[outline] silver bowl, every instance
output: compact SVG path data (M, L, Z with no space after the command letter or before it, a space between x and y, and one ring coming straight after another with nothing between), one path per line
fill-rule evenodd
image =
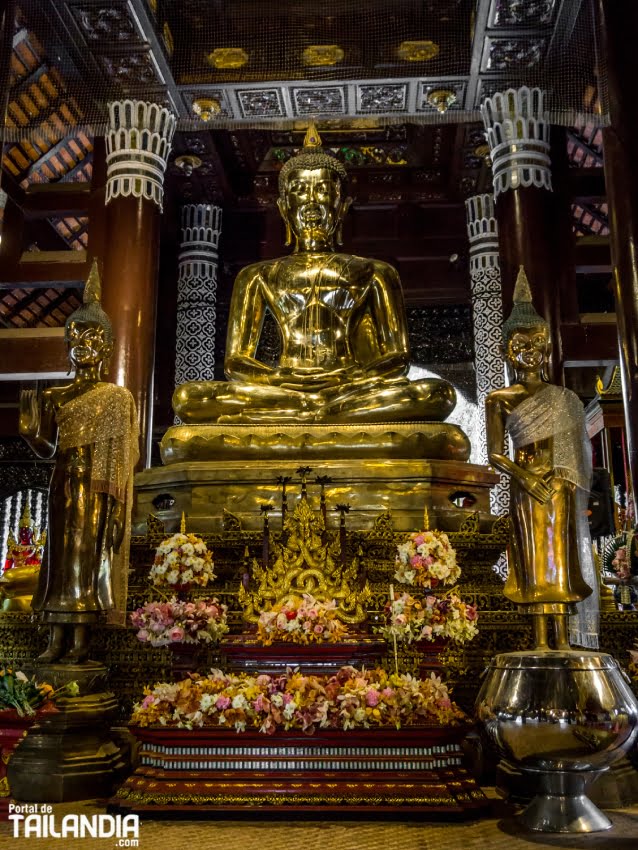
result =
M497 654L488 669L476 705L477 715L499 753L522 770L537 775L542 789L524 813L523 821L531 829L552 832L589 832L609 828L611 823L584 794L585 784L596 774L605 770L632 745L638 730L638 704L613 656L587 651L548 651Z

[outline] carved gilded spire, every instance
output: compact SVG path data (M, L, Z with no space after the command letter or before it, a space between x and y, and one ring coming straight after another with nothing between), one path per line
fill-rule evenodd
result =
M322 147L322 142L318 131L314 122L310 122L303 143L304 150L308 151Z
M513 306L510 315L504 322L502 328L502 337L505 345L513 332L518 329L542 327L549 329L548 323L534 308L531 290L524 267L520 265L513 296Z
M242 585L239 590L239 600L244 609L244 619L249 622L256 622L261 612L290 597L309 593L322 601L336 600L336 617L343 622L352 624L362 622L366 615L365 604L370 597L370 590L367 580L359 590L359 563L357 557L347 565L342 564L339 536L326 530L322 514L313 510L307 498L302 498L284 523L285 543L273 542L274 561L265 566L255 559L252 568L253 587L248 590Z
M101 281L97 256L93 261L92 265L83 293L83 304L96 303L101 304Z
M531 291L528 279L523 265L520 264L513 295L513 302L516 303L533 302Z
M25 503L23 511L20 520L19 528L30 528L32 525L32 521L29 502L28 499Z

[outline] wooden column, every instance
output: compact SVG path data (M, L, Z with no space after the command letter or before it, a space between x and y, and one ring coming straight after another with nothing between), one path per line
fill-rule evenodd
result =
M110 381L129 388L135 399L140 421L140 466L150 466L154 358L155 354L156 290L159 250L159 211L154 204L141 198L127 197L118 199L106 209L108 248L104 258L104 275L103 306L113 324L114 348L109 375Z
M536 309L549 322L552 344L551 381L563 384L561 335L560 274L558 270L561 260L554 235L555 229L554 199L552 192L550 149L550 127L544 111L544 96L542 90L523 87L495 94L485 100L481 108L492 155L496 218L498 223L500 263L503 292L503 315L508 316L511 310L514 287L519 268L524 265L530 284Z
M614 278L628 456L634 504L638 518L638 167L636 148L638 141L638 115L635 89L638 76L638 54L633 36L638 30L638 3L613 0L599 0L600 27L607 70L611 126L603 131L605 173L610 219L611 243Z
M10 90L10 75L13 39L16 13L16 0L0 0L0 129L0 170L1 170L4 154L5 123ZM0 187L0 211L4 211L9 197L4 189Z
M107 185L106 190L106 241L103 270L103 306L112 321L115 343L109 378L117 384L128 387L135 399L140 419L140 467L150 466L152 422L153 382L160 220L163 197L163 176L175 126L175 119L168 110L157 105L135 101L123 101L109 104L110 125L106 140Z

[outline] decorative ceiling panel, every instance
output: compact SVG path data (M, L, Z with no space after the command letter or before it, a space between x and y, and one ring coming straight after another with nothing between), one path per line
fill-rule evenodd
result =
M83 123L101 133L106 122L106 102L126 96L157 101L176 110L183 130L198 126L232 127L247 122L291 126L307 117L346 120L370 115L389 122L411 119L419 123L473 122L479 119L479 106L486 93L522 84L546 88L550 120L573 125L576 115L586 115L601 125L605 118L596 115L584 93L597 84L593 25L587 0L397 0L366 0L365 8L352 0L332 0L324 4L303 0L270 5L265 15L263 0L161 0L21 0L53 73L57 71L79 108L62 119L68 129ZM41 117L23 109L20 120L27 131L37 130ZM449 104L444 92L453 92Z

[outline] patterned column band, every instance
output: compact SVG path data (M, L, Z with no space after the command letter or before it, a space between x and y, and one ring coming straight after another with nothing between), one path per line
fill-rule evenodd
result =
M470 246L470 266L479 425L481 437L481 462L488 463L485 421L485 399L488 393L504 386L504 368L500 349L503 318L497 223L495 217L493 195L483 194L466 199L467 228ZM509 503L509 485L505 478L501 476L501 481L491 492L491 512L498 515L507 514Z
M132 196L153 201L161 210L163 203L163 183L166 166L176 125L176 117L167 109L157 104L130 100L109 102L109 128L106 134L107 189L106 194L106 204L118 197Z
M189 381L200 380L211 380L214 376L215 354L216 295L218 260L218 245L221 232L222 209L212 205L187 205L182 208L182 240L179 258L175 379L176 385Z
M481 112L491 152L494 190L495 196L510 189L534 186L552 191L549 131L550 125L544 106L544 92L538 88L521 87L496 93L484 100L481 106Z

